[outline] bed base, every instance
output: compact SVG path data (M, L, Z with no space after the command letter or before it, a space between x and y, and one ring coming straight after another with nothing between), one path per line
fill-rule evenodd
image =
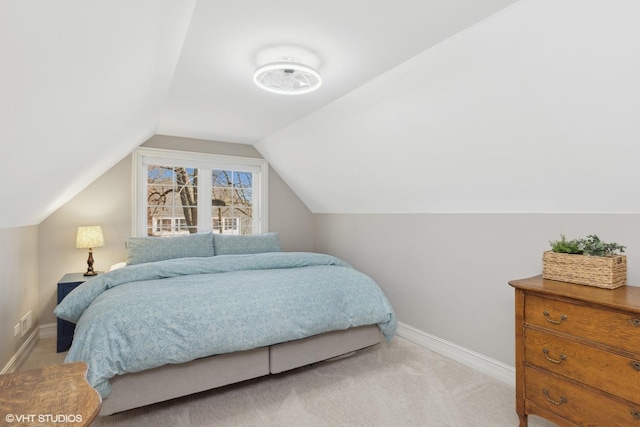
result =
M356 351L379 343L381 339L379 328L375 325L368 325L340 331L334 331L298 340L241 352L211 356L182 364L172 364L141 372L119 375L111 379L111 394L102 403L100 415L107 415L227 385L270 374L274 374L330 359L347 355Z

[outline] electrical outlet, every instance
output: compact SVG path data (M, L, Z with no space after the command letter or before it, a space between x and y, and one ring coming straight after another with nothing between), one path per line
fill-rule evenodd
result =
M26 315L22 317L20 325L20 333L21 337L24 337L31 327L32 325L32 313L30 310Z
M20 334L21 330L20 323L19 323L14 326L14 337L18 336Z

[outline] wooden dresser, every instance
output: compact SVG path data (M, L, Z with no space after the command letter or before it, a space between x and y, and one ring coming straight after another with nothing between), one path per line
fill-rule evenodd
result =
M527 426L527 415L534 414L543 417L561 426L640 426L640 287L625 286L612 290L547 280L538 276L509 282L515 289L516 339L516 410L520 419L520 427Z

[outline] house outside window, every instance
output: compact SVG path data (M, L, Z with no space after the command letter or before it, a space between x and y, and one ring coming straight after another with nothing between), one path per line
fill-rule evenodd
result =
M236 217L222 217L220 218L213 218L213 230L215 233L228 234L250 234L246 232L246 228L242 229L240 225L243 219Z
M225 234L247 234L267 232L267 162L261 159L216 155L139 147L134 153L134 210L133 227L134 235L159 237L209 231Z

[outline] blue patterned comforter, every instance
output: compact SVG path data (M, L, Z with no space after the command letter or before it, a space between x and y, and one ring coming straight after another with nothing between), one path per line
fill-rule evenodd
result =
M228 255L205 258L185 258L134 265L100 275L74 289L55 309L57 317L77 323L72 345L65 361L86 361L89 365L87 379L104 398L110 394L109 379L118 374L141 371L168 364L182 363L206 356L250 349L303 338L330 331L371 324L378 324L386 339L392 339L397 326L394 311L382 291L372 279L354 269L342 260L328 255L312 253L279 252L248 255Z

